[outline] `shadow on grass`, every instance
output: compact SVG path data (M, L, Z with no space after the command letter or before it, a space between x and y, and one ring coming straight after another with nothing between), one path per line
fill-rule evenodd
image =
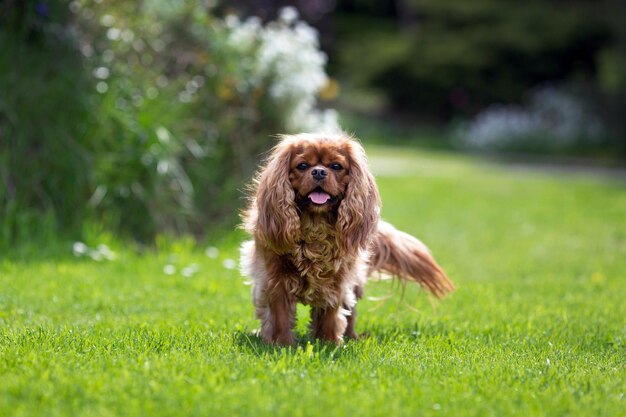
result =
M360 334L359 339L347 339L341 346L313 338L307 334L297 334L295 346L281 346L273 344L266 344L256 332L246 331L239 331L234 334L234 341L244 354L267 358L281 358L285 356L302 356L324 361L332 361L339 360L345 357L354 357L359 351L371 349L372 345L381 346L409 343L422 343L428 339L445 339L453 342L448 330L444 325L438 324L434 325L415 325L396 327L392 325L388 326L375 325Z
M318 359L331 361L341 358L347 351L349 347L360 342L357 340L350 340L340 346L333 343L321 341L310 337L309 335L301 334L296 334L296 344L293 346L281 346L273 344L268 344L263 341L257 332L243 331L239 331L234 334L235 343L241 348L244 353L260 357L281 357L286 355L316 357Z

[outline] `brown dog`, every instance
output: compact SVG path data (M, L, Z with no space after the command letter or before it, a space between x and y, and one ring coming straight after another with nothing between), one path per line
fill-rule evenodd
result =
M261 322L261 336L265 342L291 346L295 341L292 329L295 324L296 306L298 302L311 306L311 330L314 337L339 344L345 336L355 338L356 301L363 295L363 286L372 272L379 271L390 273L404 280L417 282L438 297L453 290L453 285L435 261L424 244L380 219L380 197L373 177L368 168L364 150L357 141L344 135L324 135L300 134L281 138L257 176L248 207L244 214L244 227L255 239L242 244L242 272L253 279L253 299L257 317Z

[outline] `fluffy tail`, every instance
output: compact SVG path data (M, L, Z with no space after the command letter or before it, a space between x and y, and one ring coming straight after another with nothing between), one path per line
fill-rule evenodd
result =
M372 246L372 251L369 262L369 274L377 271L389 273L405 281L415 282L428 290L436 296L441 297L454 290L454 286L442 269L436 262L425 245L413 236L396 229L389 223L381 221Z

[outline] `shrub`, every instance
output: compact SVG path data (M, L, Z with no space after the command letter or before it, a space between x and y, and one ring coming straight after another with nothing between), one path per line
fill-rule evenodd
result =
M242 182L255 170L260 154L271 145L273 133L306 130L338 130L335 112L316 110L317 93L327 82L324 66L326 58L320 51L316 31L298 19L294 9L285 9L278 20L264 25L254 18L243 21L232 15L222 19L213 16L211 9L193 2L132 1L108 3L79 0L64 5L72 12L73 20L56 21L52 18L45 22L47 28L60 27L69 34L63 42L76 59L78 50L82 58L66 64L74 69L65 74L66 84L54 80L59 96L50 95L46 85L38 94L37 105L49 107L48 115L41 123L42 131L22 134L21 147L0 148L0 157L16 161L2 178L4 185L29 170L40 175L60 176L64 181L77 181L71 200L65 201L66 188L55 188L57 181L44 191L45 198L59 196L53 212L69 211L71 219L53 215L59 228L65 228L68 222L80 225L85 218L92 216L118 231L145 240L160 232L201 233L234 215ZM68 149L54 151L63 157L62 168L52 166L49 173L40 173L38 165L28 167L24 162L28 147L40 142L48 146L59 143L57 137L48 134L47 120L58 120L59 137L68 137ZM1 211L11 207L26 207L35 213L49 212L48 206L15 199L10 195L2 200ZM32 71L46 73L53 63L42 60ZM68 103L77 102L80 110L67 121ZM29 122L25 118L17 121L11 129L18 131ZM32 54L30 42L22 42L23 51L28 57ZM1 108L15 108L15 102L4 101ZM19 84L27 82L15 72ZM8 128L0 122L0 132Z
M336 24L345 33L337 47L338 74L361 87L375 88L384 92L396 110L412 111L435 120L447 121L454 117L471 114L494 102L512 102L535 85L546 82L595 78L597 55L611 44L612 33L623 32L616 26L613 30L601 21L604 14L619 15L617 5L609 7L605 2L570 1L565 9L560 1L529 1L521 8L512 0L485 0L469 2L456 0L409 0L401 2L401 7L393 7L398 2L344 1L337 2L346 13ZM386 11L388 18L380 18ZM354 10L362 12L355 17Z
M90 110L88 91L91 84L83 69L81 58L75 48L67 7L55 3L49 4L30 0L21 2L12 2L0 8L0 232L0 243L29 239L45 230L48 235L53 235L55 223L67 230L77 231L85 214L85 193L93 179L91 170L92 156L86 149L88 139L85 135L88 125Z
M494 105L481 112L468 123L460 128L457 133L457 138L460 145L466 148L484 150L543 151L560 151L602 143L605 137L605 131L600 121L583 102L574 96L554 87L542 87L530 92L526 105Z

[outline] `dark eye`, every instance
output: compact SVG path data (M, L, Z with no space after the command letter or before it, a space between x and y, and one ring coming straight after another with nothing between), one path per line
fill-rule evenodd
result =
M331 169L338 171L343 169L342 165L338 163L332 163L330 166Z
M301 171L307 170L306 169L310 166L306 163L302 163L298 164L296 168Z

